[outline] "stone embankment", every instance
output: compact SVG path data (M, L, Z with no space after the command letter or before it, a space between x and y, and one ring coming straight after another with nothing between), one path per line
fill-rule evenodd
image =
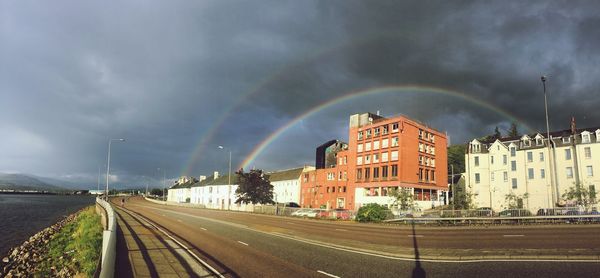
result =
M81 210L66 217L55 224L39 232L32 236L21 245L12 249L5 258L4 256L0 264L0 277L31 277L33 274L41 271L41 266L48 254L48 244L57 233L67 224L74 220L81 211ZM66 267L58 269L51 267L50 271L53 277L73 277L76 273ZM67 259L66 253L65 256L58 259Z

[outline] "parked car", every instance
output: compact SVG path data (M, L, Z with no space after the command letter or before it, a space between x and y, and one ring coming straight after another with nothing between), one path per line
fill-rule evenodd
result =
M321 209L311 209L307 212L306 212L304 216L312 218L316 218L316 217L320 216L320 215L323 210Z
M509 210L504 210L499 213L499 216L502 217L515 217L532 216L531 212L527 210L521 209L507 209Z
M301 217L306 216L306 214L312 210L312 209L305 208L303 209L299 209L291 213L291 216Z
M476 216L479 217L490 217L494 216L494 211L489 207L481 207L476 210Z

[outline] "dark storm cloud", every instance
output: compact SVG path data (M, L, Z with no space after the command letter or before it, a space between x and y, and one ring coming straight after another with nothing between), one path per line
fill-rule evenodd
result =
M107 138L126 137L128 141L114 146L114 173L122 184L143 183L158 177L156 167L166 168L169 178L179 175L196 146L235 102L247 99L230 114L211 140L206 141L190 174L197 175L226 170L227 160L218 145L231 146L235 166L266 136L297 116L320 103L364 88L396 84L421 84L460 91L506 110L535 129L542 129L544 120L540 74L548 74L552 127L566 128L571 115L575 115L580 126L600 125L598 86L599 5L594 2L452 1L198 1L83 3L79 1L40 3L18 1L0 3L0 125L2 129L0 171L14 171L69 178L95 184L98 166L105 166ZM490 133L494 126L506 127L510 119L462 100L428 94L391 94L351 100L322 111L291 128L256 161L256 166L271 169L291 167L312 162L315 146L330 138L345 139L348 114L381 109L384 115L403 113L449 132L455 143Z

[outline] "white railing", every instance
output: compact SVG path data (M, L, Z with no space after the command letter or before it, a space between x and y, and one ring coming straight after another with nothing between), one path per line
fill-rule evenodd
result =
M102 248L102 252L100 268L100 273L99 277L104 278L110 278L114 277L115 261L116 256L117 226L115 215L115 213L111 205L106 201L96 197L96 203L104 209L106 213L106 228L103 232Z

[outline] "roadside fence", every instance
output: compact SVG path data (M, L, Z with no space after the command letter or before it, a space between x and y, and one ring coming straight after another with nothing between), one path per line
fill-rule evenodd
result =
M116 238L117 227L115 213L111 205L106 201L96 197L96 202L104 211L105 215L102 216L106 219L105 225L103 233L102 248L101 260L100 265L100 272L99 277L104 278L110 278L114 277L114 273L116 253L116 246L117 236Z

